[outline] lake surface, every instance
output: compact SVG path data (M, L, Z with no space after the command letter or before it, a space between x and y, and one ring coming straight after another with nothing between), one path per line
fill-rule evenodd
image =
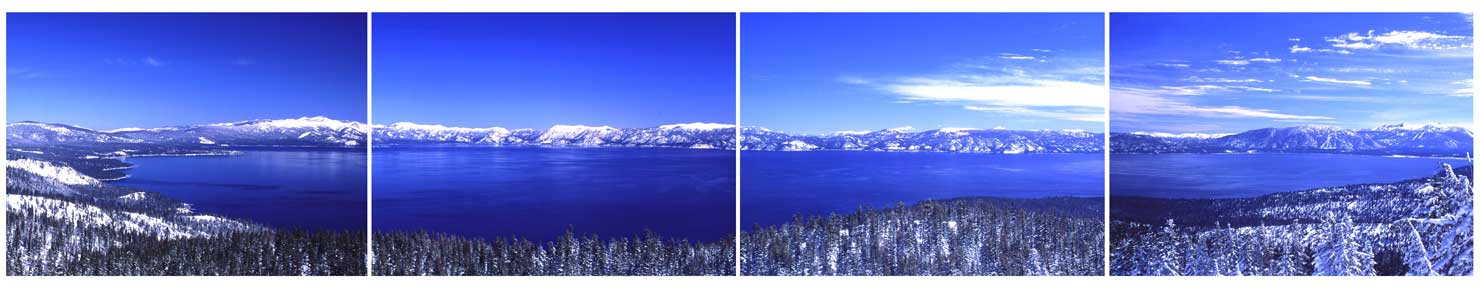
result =
M297 227L315 229L364 230L366 220L366 155L363 151L336 149L285 149L281 150L246 150L243 156L142 157L127 158L126 162L135 164L135 168L125 171L129 178L111 183L157 192L193 205L197 212L243 219L279 228Z
M879 208L893 207L897 202L912 203L925 200L975 196L1018 198L1037 198L1063 196L1086 197L1104 197L1104 154L1031 154L1009 155L954 153L908 153L852 151L775 152L768 151L742 151L742 208L743 228L749 230L755 225L774 225L789 222L794 214L811 215L854 212L860 206Z
M421 229L472 237L508 237L512 235L534 240L552 240L573 226L578 235L596 233L604 237L638 235L646 227L665 237L679 237L701 241L714 241L734 233L735 195L734 151L689 149L631 148L556 148L435 145L376 148L374 154L374 228L384 231L416 231Z
M1456 167L1468 165L1465 159L1431 158L1404 158L1361 155L1327 154L1269 154L1111 154L1111 194L1115 196L1143 196L1165 198L1224 198L1251 197L1274 193L1354 184L1395 182L1432 175L1439 171L1441 163L1448 163Z

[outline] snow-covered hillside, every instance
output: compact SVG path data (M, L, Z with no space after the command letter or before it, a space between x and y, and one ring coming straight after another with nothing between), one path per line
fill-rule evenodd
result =
M7 136L11 143L30 146L62 145L85 146L132 144L175 145L190 147L251 146L325 146L330 147L363 146L370 127L360 122L336 120L324 117L304 117L292 119L257 120L201 125L152 128L127 128L104 131L96 131L69 125L28 122L9 123Z
M44 161L23 158L23 159L6 160L7 169L16 169L34 174L40 177L53 180L61 184L70 185L95 185L99 183L97 179L81 174L71 167L63 166Z
M259 230L263 228L215 216L186 214L167 216L159 216L102 208L97 206L30 195L7 195L7 208L9 212L25 215L32 215L79 226L106 227L124 232L150 235L162 239L168 239L202 237L211 237L223 231L246 231Z
M649 128L618 128L609 126L555 125L544 130L524 129L513 130L500 127L478 128L451 127L440 125L415 124L402 122L373 129L375 143L400 144L433 143L460 143L502 145L533 145L599 147L661 147L715 149L734 149L734 126L730 124L702 123L672 124Z
M854 131L842 131L824 135L795 135L762 128L742 128L742 149L749 150L784 151L831 150L945 152L1009 154L1032 153L1093 153L1101 151L1103 146L1103 134L1086 132L1081 130L1024 130L957 128L945 128L933 130L917 131L910 127L901 127L868 132Z
M1111 138L1112 151L1118 153L1151 153L1304 152L1365 153L1376 154L1433 154L1460 155L1470 151L1473 144L1473 132L1464 127L1435 124L1419 125L1396 124L1367 129L1346 129L1332 126L1308 125L1280 128L1264 128L1233 134L1180 134L1137 132L1129 133L1112 133Z

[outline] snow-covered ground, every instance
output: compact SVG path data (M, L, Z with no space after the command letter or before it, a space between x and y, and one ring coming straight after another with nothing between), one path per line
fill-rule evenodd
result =
M70 167L59 165L49 162L31 159L14 159L5 161L8 168L14 168L34 174L47 179L52 179L62 184L71 185L94 185L99 184L98 180L80 173Z
M95 206L30 195L7 195L7 209L12 212L36 215L76 225L107 227L124 231L152 235L161 239L170 239L204 237L212 237L219 229L240 230L251 230L252 226L239 222L216 217L194 217L199 215L183 215L164 217L105 209Z

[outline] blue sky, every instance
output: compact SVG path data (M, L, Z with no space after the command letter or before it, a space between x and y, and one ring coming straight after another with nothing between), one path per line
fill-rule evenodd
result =
M518 14L399 14L374 13L374 120L378 123L411 122L469 127L544 128L558 124L603 125L625 128L652 127L665 124L699 122L733 123L735 105L734 14L722 13L639 14L608 13L602 14L564 13Z
M364 121L366 105L366 16L362 13L320 14L159 14L95 13L49 14L12 13L8 14L7 122L26 120L77 125L95 129L203 124L248 120L325 116L338 119Z
M1078 129L1103 132L1106 93L1103 84L1104 23L1103 13L1053 14L1031 13L896 13L862 14L855 13L795 14L742 13L742 124L796 133L820 134L841 131L868 131L907 126L921 130L941 128Z
M1281 127L1310 124L1362 129L1392 123L1439 123L1468 126L1472 121L1473 74L1472 16L1461 14L1351 14L1243 13L1216 14L1196 13L1168 14L1113 13L1111 17L1111 131L1231 133L1266 127Z

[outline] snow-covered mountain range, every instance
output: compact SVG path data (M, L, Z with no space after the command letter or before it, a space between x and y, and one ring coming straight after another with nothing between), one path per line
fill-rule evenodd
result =
M796 135L759 128L746 127L742 131L742 149L751 150L791 151L829 150L890 151L983 153L1006 154L1033 153L1093 153L1103 151L1103 134L1074 130L1023 130L956 128L943 128L934 130L918 131L907 128L896 128L867 132L847 131L824 135Z
M1395 124L1366 129L1346 129L1330 126L1308 125L1280 128L1264 128L1233 134L1201 134L1193 135L1137 132L1133 133L1112 133L1110 139L1113 153L1236 153L1259 152L1313 152L1336 153L1453 155L1460 155L1473 150L1473 132L1463 127L1432 124L1424 125Z
M344 147L363 146L370 126L357 122L336 120L320 116L291 119L259 120L191 126L176 126L144 129L140 128L129 128L100 131L69 125L32 122L19 122L8 124L7 139L12 143L26 146L43 145L55 145L74 146L102 144L164 144L190 146L311 146Z
M1022 153L1088 153L1101 151L1103 145L1102 134L1073 130L1040 130L1028 131L997 129L951 128L923 131L914 131L907 129L887 129L878 131L837 133L829 135L796 135L755 127L743 127L739 149L751 150L784 151L837 150L995 153L1011 154ZM512 130L500 127L480 128L452 127L401 122L386 126L375 126L372 133L376 143L399 144L426 143L462 143L504 145L535 145L625 147L661 147L727 149L735 149L735 126L730 124L700 123L675 124L646 128L617 128L606 126L556 125L545 130L523 129Z
M513 130L499 127L483 128L469 128L401 122L385 126L376 125L372 130L374 140L377 144L462 143L501 145L532 145L610 147L662 147L716 149L734 149L734 125L728 124L702 123L676 124L647 128L616 128L608 126L556 125L545 130L519 129Z

